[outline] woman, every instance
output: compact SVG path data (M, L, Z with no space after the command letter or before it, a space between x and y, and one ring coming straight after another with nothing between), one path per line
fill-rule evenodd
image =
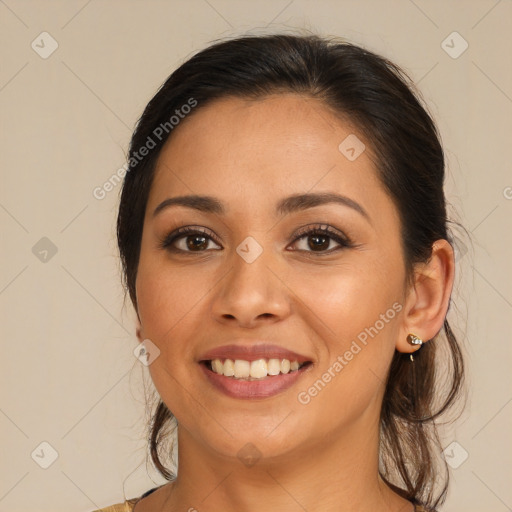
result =
M125 282L139 319L137 337L160 399L151 425L151 458L168 483L103 511L224 511L431 511L444 501L448 475L438 470L439 449L434 420L451 405L461 390L463 367L461 351L446 319L454 277L454 254L447 229L443 152L433 121L418 100L406 75L390 61L352 44L310 36L276 35L240 38L217 43L192 57L173 73L146 107L133 136L118 215L118 238ZM178 428L178 477L165 466L164 443L175 420ZM447 364L442 383L436 379L440 364Z

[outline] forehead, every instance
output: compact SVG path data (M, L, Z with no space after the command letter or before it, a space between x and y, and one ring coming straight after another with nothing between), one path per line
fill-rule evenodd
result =
M152 204L170 195L193 194L216 195L227 203L250 201L273 201L287 194L329 190L355 196L363 202L379 203L385 193L377 177L370 145L352 124L335 115L319 100L294 94L279 94L256 100L236 98L223 98L198 109L180 123L166 143L158 159L150 200ZM356 159L349 159L344 151L347 139L357 152L364 150Z

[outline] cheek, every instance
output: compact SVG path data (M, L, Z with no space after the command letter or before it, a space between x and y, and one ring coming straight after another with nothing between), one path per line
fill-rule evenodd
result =
M290 278L288 284L301 300L297 303L303 303L299 314L305 322L307 328L312 330L311 338L317 340L320 355L318 375L304 386L304 390L309 396L308 387L315 386L312 390L316 404L323 412L324 417L329 416L333 402L343 404L345 411L359 412L382 388L395 348L401 309L400 281L388 276L400 276L400 270L389 264L385 270L383 263L372 262L372 264L345 266L335 271L298 274L294 279ZM315 394L318 390L318 401ZM318 376L322 382L317 382ZM334 419L337 413L333 411Z
M146 265L142 260L137 277L137 299L143 334L147 337L153 337L162 343L176 331L180 331L182 323L186 323L187 317L193 316L193 312L200 304L208 288L207 283L200 279L198 275L184 268L178 269L159 264Z
M169 269L163 264L151 268L142 262L137 279L137 295L142 336L151 340L160 349L160 354L148 367L153 383L169 409L182 421L186 421L187 413L183 419L181 413L191 408L186 402L193 387L189 374L189 364L193 359L194 342L200 325L200 308L206 292L210 287L206 285L200 287L201 280L184 269ZM197 410L190 416L200 415L201 411Z
M301 272L288 272L286 283L297 297L297 304L303 304L301 315L308 315L308 323L316 325L319 331L325 333L327 340L337 341L343 349L343 343L355 338L359 333L379 320L381 315L386 313L400 297L400 283L393 284L395 279L389 279L390 274L399 277L399 269L384 268L369 258L362 264L362 257L358 262L347 263L329 268L322 268ZM390 312L395 317L395 309Z

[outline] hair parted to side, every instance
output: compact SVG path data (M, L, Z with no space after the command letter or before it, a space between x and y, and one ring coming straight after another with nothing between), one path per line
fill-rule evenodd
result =
M444 155L435 124L421 103L411 80L398 66L378 55L344 40L308 35L278 35L246 36L216 43L193 56L172 73L146 107L131 139L128 170L122 188L117 225L117 234L125 285L137 310L137 301L135 288L145 210L158 156L172 130L154 132L168 121L171 115L193 101L197 103L190 115L216 99L230 97L257 99L273 94L295 93L318 99L341 119L349 121L363 133L371 146L380 180L396 206L400 215L402 243L407 278L412 284L414 264L427 262L431 256L433 243L438 239L452 241L447 228L448 223L443 185L445 173ZM416 353L412 364L407 355L395 352L389 372L380 418L381 439L380 466L381 477L407 500L431 508L444 502L448 485L448 473L445 462L440 457L440 445L434 420L447 410L461 393L464 373L463 356L455 336L446 318L443 329ZM160 399L151 423L150 451L153 464L167 480L174 477L160 459L159 447L174 415ZM149 137L156 143L143 160L135 153L147 143ZM449 363L441 384L438 378L439 353ZM441 477L438 471L440 462L445 466Z

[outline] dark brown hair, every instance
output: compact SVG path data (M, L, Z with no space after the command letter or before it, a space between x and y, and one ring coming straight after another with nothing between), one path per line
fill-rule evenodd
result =
M131 138L128 170L123 183L118 216L117 233L125 284L136 309L137 305L135 286L146 204L160 150L172 132L170 117L185 105L196 102L190 116L217 98L234 97L259 99L271 94L296 93L318 99L340 117L353 123L370 143L380 180L397 207L401 221L402 244L408 280L412 282L415 264L429 261L435 240L445 239L453 243L447 229L446 203L443 189L445 170L444 155L437 129L408 76L396 65L384 58L358 46L339 39L328 39L313 35L286 35L247 36L216 43L193 56L172 73L146 107ZM463 357L454 334L446 318L443 329L415 355L413 364L406 355L396 352L390 367L380 418L381 433L380 472L383 479L406 499L434 508L444 501L448 484L447 467L440 477L437 469L441 451L434 420L448 409L460 393L463 379ZM160 460L159 447L168 434L167 429L175 418L160 399L151 423L150 453L156 467L168 480L174 477ZM440 353L448 367L440 384L438 376ZM137 152L151 140L152 148L143 159Z

